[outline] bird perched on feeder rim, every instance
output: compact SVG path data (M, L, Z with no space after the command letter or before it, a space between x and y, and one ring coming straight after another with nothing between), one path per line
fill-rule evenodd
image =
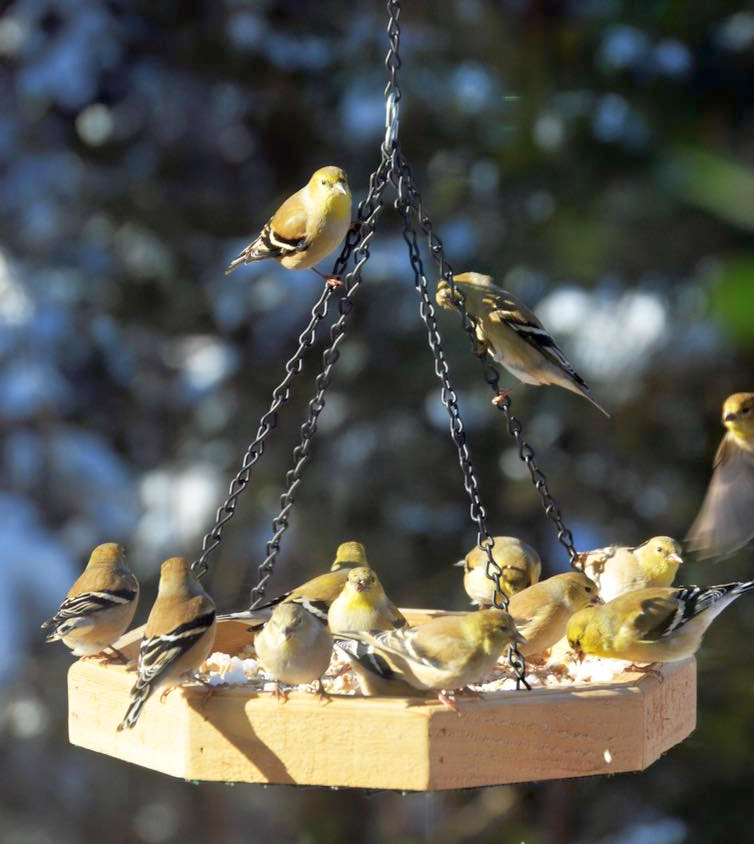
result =
M509 292L497 286L491 276L473 272L467 272L453 276L453 282L464 298L463 304L467 312L475 318L477 339L486 349L489 355L522 382L534 385L557 385L584 397L607 417L607 412L592 396L587 384L578 374L534 313ZM454 297L450 284L442 278L437 285L436 303L444 309L459 309L461 304L460 297ZM500 403L510 391L504 391L493 402Z
M382 632L358 632L339 634L340 638L351 639L364 643L383 658L408 684L417 689L437 691L439 699L453 710L456 703L447 693L481 681L492 671L506 647L512 644L524 644L525 640L517 631L512 618L504 610L492 608L457 615L436 617L417 626Z
M297 587L276 597L253 609L219 616L219 620L247 620L260 623L268 618L271 608L283 602L294 602L302 605L324 623L328 622L328 611L332 603L342 591L351 569L368 564L365 548L361 542L349 541L339 545L330 571L309 580Z
M163 689L162 699L176 686L190 679L208 657L214 644L216 625L215 604L193 575L186 558L174 557L162 563L157 598L150 612L139 651L136 681L131 691L131 702L118 730L134 727L150 694Z
M648 588L627 593L601 606L588 607L574 614L568 623L567 636L571 648L579 654L627 660L638 663L669 662L682 660L693 655L699 647L705 632L715 618L744 592L754 589L754 580L707 587Z
M574 571L556 575L535 584L511 597L507 611L513 618L517 629L527 641L519 646L519 653L527 659L538 656L550 648L565 635L568 622L573 614L586 606L602 604L596 584L581 572Z
M334 634L346 631L381 630L390 630L405 626L408 622L392 601L388 598L376 573L369 567L363 566L348 570L346 581L339 595L330 606L328 613L328 624L330 631Z
M108 648L124 663L129 660L113 646L127 629L133 618L138 603L139 585L136 578L126 565L124 547L115 543L106 543L98 546L92 551L85 570L75 582L54 617L47 620L40 626L44 629L53 628L46 638L47 642L62 641L75 656L86 657L102 654Z
M703 503L686 539L689 548L703 558L727 556L747 544L754 536L754 392L732 394L725 400L722 411L722 423L727 429L714 458L712 476Z
M255 649L263 668L276 682L274 695L279 699L287 700L287 695L281 691L280 684L298 685L317 681L320 697L324 696L321 678L329 666L332 649L332 638L326 627L299 603L281 603L275 607L269 620L255 638Z
M350 228L352 199L347 177L341 167L327 166L316 170L306 185L287 199L264 226L259 234L226 269L226 275L240 265L272 258L286 268L295 270L312 269L322 275L313 267L337 248ZM323 276L331 286L338 286L341 282L333 277Z
M598 586L600 595L604 601L609 601L627 592L648 587L664 587L672 585L679 566L684 562L681 553L682 549L680 543L670 537L658 536L649 539L637 547L610 546L578 554L575 560L582 565L583 570Z
M346 659L357 679L362 694L366 696L391 697L412 697L425 694L420 692L404 680L399 673L393 670L387 661L369 645L363 642L336 638L334 644L338 653Z
M503 571L498 580L498 588L509 597L529 587L538 581L541 574L541 559L538 553L528 544L514 537L495 536L492 551L493 558ZM493 605L494 587L486 573L488 560L487 551L476 546L461 560L454 564L464 568L464 589L473 603L485 608Z

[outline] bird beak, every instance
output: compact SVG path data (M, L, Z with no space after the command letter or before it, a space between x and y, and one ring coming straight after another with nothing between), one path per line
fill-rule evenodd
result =
M358 592L362 592L366 590L367 586L368 585L366 581L362 580L358 580L356 583L356 589Z
M516 631L514 638L515 643L519 645L523 645L527 644L527 639L520 632Z
M335 185L335 190L343 195L347 195L348 191L347 187L344 182L339 181Z
M605 604L605 601L598 595L594 595L589 604L589 606L600 606Z
M466 562L465 559L462 559L453 564L454 567L465 567Z
M732 421L736 419L736 413L734 412L729 412L723 417L723 421L726 422Z
M676 553L672 553L674 554L669 555L669 559L679 565L683 564L684 562L683 558L678 554Z

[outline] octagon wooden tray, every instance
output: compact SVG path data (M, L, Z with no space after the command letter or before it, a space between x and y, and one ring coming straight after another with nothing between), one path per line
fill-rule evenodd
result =
M643 770L694 730L696 723L696 666L692 659L662 667L662 677L629 672L606 684L486 694L483 699L459 698L460 717L438 702L411 698L370 698L342 695L325 702L306 692L293 692L288 702L280 705L269 693L259 693L245 687L221 687L206 703L204 688L191 685L173 693L162 703L151 699L134 730L115 731L125 711L135 675L123 666L92 661L76 661L69 670L69 737L72 744L188 780L312 785L426 791L597 775ZM219 624L215 650L235 654L250 638L244 623L226 622ZM116 646L135 658L141 630L130 631ZM435 612L403 610L411 621Z

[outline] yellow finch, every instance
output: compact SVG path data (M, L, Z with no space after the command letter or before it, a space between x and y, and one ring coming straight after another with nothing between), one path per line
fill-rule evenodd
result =
M568 623L567 635L570 646L578 653L645 663L678 661L693 655L699 647L704 633L715 618L731 603L742 594L754 588L754 581L707 587L648 588L625 594L601 606L583 609L574 615Z
M342 590L350 570L356 567L368 565L365 548L360 542L348 541L339 545L330 571L309 580L297 587L276 597L253 609L219 616L219 620L249 620L257 622L269 615L271 608L283 602L294 602L300 604L326 624L329 607Z
M379 630L389 630L405 626L407 621L386 594L376 574L371 568L364 566L351 569L347 574L347 579L340 594L332 603L328 612L328 626L332 634L348 631Z
M373 650L371 646L363 642L353 640L337 639L333 642L337 649L349 663L353 672L356 676L362 694L366 696L393 697L411 697L421 693L403 679L388 663L385 659Z
M311 268L334 251L344 238L351 224L351 195L346 174L340 167L326 166L314 172L307 185L288 198L264 226L259 234L227 268L226 275L242 264L267 259L274 259L288 269L301 270Z
M478 611L434 618L415 627L407 627L391 631L340 634L342 638L358 640L369 646L395 669L407 683L417 689L438 691L443 702L452 707L452 701L443 692L456 690L481 681L492 671L506 647L513 643L523 644L525 639L517 632L510 614L500 609L492 608Z
M508 612L513 618L517 629L527 641L519 646L519 653L526 658L537 656L550 648L565 635L568 622L573 614L584 607L602 603L596 585L582 572L567 572L546 579L513 596L509 603Z
M131 702L118 730L134 727L147 700L153 692L163 689L163 697L174 687L191 678L210 653L214 643L216 624L215 605L192 574L187 559L176 557L167 560L162 564L157 598L151 610L139 652L136 682L131 691Z
M264 669L276 682L276 696L281 698L280 683L295 685L319 681L319 690L322 695L321 677L328 668L332 651L332 638L325 625L298 603L282 603L275 607L269 620L255 639L255 650Z
M477 321L477 336L491 357L524 383L535 385L557 385L584 397L605 415L610 416L592 396L588 387L572 366L534 313L507 291L497 286L490 276L474 272L467 272L453 277L454 284L465 297L465 308ZM454 301L451 287L443 278L437 286L436 299L438 306L448 309L457 308L461 302Z
M582 564L585 572L598 586L600 595L606 602L627 592L652 586L663 587L672 585L678 568L683 562L680 543L669 537L659 536L654 537L635 547L611 546L579 554L577 558Z
M495 536L492 551L493 558L502 569L502 574L499 579L499 588L509 597L525 589L538 581L541 573L541 560L539 554L529 545L514 537ZM493 585L486 574L488 558L486 551L477 546L455 565L464 567L464 588L473 603L485 608L493 605Z
M125 549L119 544L107 543L98 546L93 550L85 570L72 586L56 614L41 625L43 629L53 628L46 638L47 642L60 640L77 656L90 656L99 654L109 647L124 663L128 661L113 645L127 629L133 618L138 603L139 591L138 581L125 564Z
M725 400L722 412L722 421L727 431L719 446L714 459L712 478L700 510L687 536L688 547L704 558L727 556L748 543L754 536L754 392L732 394Z

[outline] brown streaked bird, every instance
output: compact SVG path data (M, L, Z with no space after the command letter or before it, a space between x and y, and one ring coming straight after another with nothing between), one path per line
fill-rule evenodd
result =
M309 269L333 252L345 237L350 227L352 199L347 177L341 167L327 166L317 170L306 185L286 200L265 225L259 234L226 269L226 276L240 265L268 259L273 259L288 269L298 270ZM334 286L339 280L323 275Z
M574 571L556 575L537 583L513 596L509 601L508 611L515 621L516 628L527 641L518 648L520 654L526 658L539 656L565 636L568 622L572 615L586 606L602 604L596 584L583 573Z
M730 395L723 404L722 421L726 431L714 458L712 476L701 508L686 538L689 549L701 558L726 557L746 545L754 536L754 392L743 392Z
M131 702L118 730L134 727L147 700L155 691L163 690L163 698L173 688L190 679L208 657L214 644L216 624L215 604L192 574L189 563L185 558L175 557L167 560L162 564L157 598L151 610L140 647L137 670L137 679L131 691Z
M56 614L41 625L43 629L53 628L46 638L47 642L62 641L76 656L85 657L103 654L108 648L124 662L129 661L112 645L125 633L135 614L139 596L139 583L126 564L124 547L115 543L106 543L98 546L92 551L85 570L72 586Z
M477 320L477 337L490 356L522 382L533 385L557 385L585 398L608 418L610 414L594 399L585 381L576 371L534 313L509 292L496 285L492 277L474 272L467 272L453 276L454 283L465 298L465 309ZM454 299L452 290L446 279L441 279L437 286L436 299L438 306L448 309L459 308L460 302Z
M538 581L541 574L541 558L534 548L515 537L495 536L492 551L493 558L502 570L498 584L501 591L509 597L527 588ZM464 568L464 588L471 601L484 609L493 605L494 591L493 585L486 573L488 558L486 551L476 545L462 560L454 564Z

